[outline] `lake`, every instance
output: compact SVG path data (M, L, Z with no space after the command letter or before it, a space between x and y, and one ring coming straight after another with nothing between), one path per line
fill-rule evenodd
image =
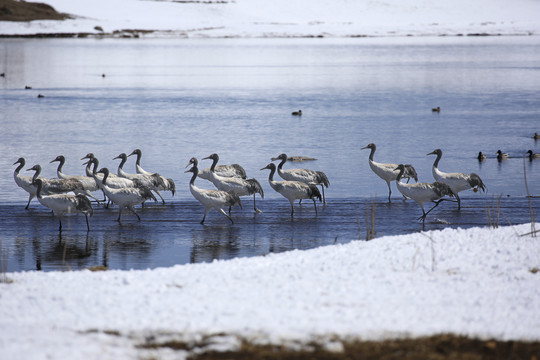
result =
M531 222L529 204L538 215L540 207L539 197L527 198L524 171L530 195L540 196L540 160L523 160L526 150L540 151L540 142L532 139L540 129L540 37L510 37L435 37L322 39L1 39L0 48L0 100L0 226L0 269L7 271L81 269L102 264L112 269L142 269L310 248L365 238L372 207L375 211L375 236L396 235L425 230L488 225L488 212L500 209L499 224ZM143 151L141 166L175 180L177 194L164 193L166 204L150 203L143 209L137 208L142 220L125 211L121 224L116 223L117 209L95 205L89 233L82 215L64 217L64 230L59 234L57 220L34 198L28 211L24 209L29 196L13 182L14 162L21 156L26 159L25 169L40 163L45 177L56 177L56 155L65 155L64 173L81 175L85 171L80 158L92 151L104 166L115 172L120 161L112 159L122 152L129 154L137 147ZM461 191L462 209L458 213L456 203L443 202L428 216L424 225L415 219L422 214L419 206L411 200L404 201L392 183L392 204L387 203L387 184L372 172L368 164L369 151L360 149L373 141L377 146L374 161L413 164L422 182L432 182L431 167L436 157L426 154L439 147L444 152L439 167L442 171L477 173L487 186L487 192ZM209 214L204 225L199 224L205 209L189 193L190 173L183 173L190 157L198 157L201 169L212 164L200 159L217 152L223 164L239 163L263 185L265 197L256 201L263 214L253 214L251 197L243 198L243 209L233 209L234 226L215 210ZM295 219L291 222L289 202L268 186L268 170L259 171L280 153L315 157L315 161L285 164L286 168L303 167L326 172L331 184L326 190L328 205L319 204L317 217L309 200L296 208ZM495 158L498 148L511 156L500 162ZM135 173L134 157L129 158L124 170ZM199 179L196 186L213 189L209 182ZM480 150L489 157L481 164L476 157ZM290 112L302 109L303 116L292 116Z

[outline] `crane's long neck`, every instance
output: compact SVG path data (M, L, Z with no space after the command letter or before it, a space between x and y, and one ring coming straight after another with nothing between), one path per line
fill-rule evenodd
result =
M136 165L139 166L140 166L141 156L142 158L142 154L141 152L137 152L135 153L137 157L136 158Z
M99 163L98 159L97 158L93 158L92 161L89 162L89 164L93 164L93 168L92 173L93 175L97 174L97 170Z
M61 157L60 156L59 163L57 169L57 174L60 175L62 173L62 169L65 162L65 158ZM61 178L61 176L59 176L57 177Z
M35 172L34 176L33 174L32 183L34 184L36 179L37 179L41 172L41 167L39 166L37 166Z
M433 164L434 169L435 168L438 168L438 165L440 160L442 156L442 153L438 152L440 153L436 153L437 156Z
M219 158L217 157L213 157L213 162L210 169L212 173L215 171L215 168L219 160Z
M15 170L15 174L19 174L20 170L25 166L25 162L23 159L19 164L19 165Z
M282 168L284 164L287 160L287 158L283 158L279 164L278 165L278 169L281 170L282 170Z
M37 189L36 191L36 195L38 199L41 199L42 197L41 190L42 192L42 181L37 181L39 182L36 182Z
M103 172L104 175L102 180L102 184L105 185L106 185L106 181L109 175L109 173L108 169L105 169Z
M373 156L374 158L374 154L376 150L376 148L374 145L372 148L371 146L370 156L369 154L369 159L370 161L374 161Z
M269 178L269 182L273 182L274 180L274 175L276 171L276 168L275 167L271 167L270 170Z
M193 174L190 180L190 185L193 186L194 186L195 179L197 178L198 174L198 169L195 163L193 166Z
M127 160L127 157L123 156L119 158L121 159L121 161L118 167L119 172L120 171L123 170L123 167Z
M397 183L399 183L404 173L405 169L404 167L400 166L399 171L399 172L396 179Z

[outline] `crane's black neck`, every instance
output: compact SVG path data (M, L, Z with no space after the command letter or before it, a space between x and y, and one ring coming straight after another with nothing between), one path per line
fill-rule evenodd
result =
M25 160L22 158L20 158L19 161L19 166L15 169L15 173L18 174L19 174L20 170L25 166Z
M274 165L274 166L271 166L270 168L269 181L274 181L273 178L276 171L276 169L275 165L273 164L271 164Z
M215 171L215 168L219 160L219 157L218 156L214 156L213 158L212 156L213 162L210 169L212 173L213 172Z
M281 170L282 170L282 168L284 164L287 160L286 156L285 158L284 156L281 161L278 165L278 169ZM274 170L275 172L275 169Z
M371 150L370 152L369 159L370 161L374 161L373 156L374 158L374 154L376 150L376 148L377 147L373 146L369 149Z
M65 157L61 156L62 157L58 157L58 159L59 163L57 168L57 172L61 173L62 171L63 166L65 163Z
M433 167L438 168L438 165L440 160L442 156L442 152L437 152L436 154L437 156L434 162Z
M36 194L37 197L41 199L42 197L42 193L41 195L42 189L42 181L40 180L38 181L34 181L37 187Z
M118 157L122 160L121 161L119 165L118 168L123 170L123 167L127 160L127 156L124 154L123 154Z
M142 156L142 152L138 151L135 152L135 153L137 157L136 160L136 165L140 166L140 161Z
M190 185L194 185L195 179L197 178L198 174L198 168L196 164L193 164L192 170L193 174L190 180Z
M109 175L109 170L106 168L104 168L103 171L104 176L103 177L102 182L105 186L106 182L106 181Z
M396 181L399 182L403 175L405 170L405 167L404 166L400 166L398 167L399 171L399 172L397 176Z
M35 173L32 179L32 183L35 183L36 178L37 179L41 172L41 166L37 165L36 164L36 168Z

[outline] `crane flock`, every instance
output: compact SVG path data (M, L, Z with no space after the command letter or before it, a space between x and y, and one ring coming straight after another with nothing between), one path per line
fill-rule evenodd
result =
M59 155L50 162L59 162L56 170L57 178L41 178L41 166L37 164L27 169L34 172L33 176L25 176L20 173L26 166L26 161L22 156L15 162L14 179L17 185L30 194L25 209L28 209L33 198L37 197L40 203L53 211L59 222L59 231L62 231L62 216L71 213L82 213L86 216L87 230L91 230L88 217L94 213L90 199L99 204L106 200L120 207L116 221L120 222L123 209L128 209L141 221L134 207L149 200L158 201L154 193L165 203L160 191L170 191L173 197L177 189L174 180L158 173L145 170L141 167L142 150L136 148L128 155L122 153L112 159L120 159L116 175L107 168L99 169L99 161L93 153L89 153L80 159L86 161L85 175L68 175L62 172L66 159L63 155ZM386 182L388 189L388 201L391 201L391 182L395 181L397 189L405 199L413 199L420 207L423 213L418 219L424 221L427 215L444 200L456 201L458 205L457 211L461 209L461 200L458 193L469 189L486 191L486 186L480 177L474 173L444 172L439 169L439 163L442 157L442 149L436 149L426 155L436 155L432 168L434 183L418 182L418 174L411 164L379 163L373 159L377 147L373 142L360 149L370 149L369 166L374 173ZM198 168L198 160L193 156L186 167L193 174L189 182L189 189L194 198L204 206L204 214L200 223L204 224L208 212L216 208L234 224L230 209L236 205L242 206L240 198L244 196L253 196L253 209L255 213L263 213L256 207L256 193L264 200L263 186L254 178L247 178L246 172L240 164L218 165L219 155L214 153L201 160L212 160L211 167L202 170ZM327 204L324 189L329 187L330 181L324 172L310 169L283 169L284 164L304 157L289 157L283 153L270 159L278 162L277 166L272 162L259 170L269 170L268 182L271 188L289 201L291 219L294 219L294 201L308 199L313 201L315 216L319 216L316 201ZM123 168L129 157L136 155L135 165L136 173L128 173ZM209 181L216 189L200 188L194 184L197 178ZM532 160L540 157L530 150L526 155ZM91 193L101 191L104 195L104 199L100 200ZM424 205L427 201L436 204L426 212ZM276 173L284 180L279 181L273 180ZM415 183L408 184L410 179L414 179ZM401 181L407 178L407 184Z

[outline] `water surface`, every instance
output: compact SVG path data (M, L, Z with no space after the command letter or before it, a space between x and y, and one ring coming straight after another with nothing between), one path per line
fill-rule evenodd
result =
M421 181L432 182L431 167L434 157L425 155L438 147L443 150L440 170L478 173L488 187L488 193L462 192L463 208L458 214L454 204L442 203L428 218L425 229L487 225L486 210L495 198L502 196L501 224L531 221L524 176L526 170L530 194L540 196L540 160L523 162L522 155L529 149L540 153L539 143L531 137L540 130L540 41L538 37L453 38L319 39L183 39L179 40L11 39L0 42L0 71L7 75L0 79L0 124L0 204L2 251L8 270L83 268L99 264L121 269L153 267L315 247L365 237L367 213L375 203L377 236L408 233L423 230L416 218L422 213L414 201L403 202L393 184L393 204L386 204L387 185L368 169L368 151L360 148L371 142L377 143L376 161L414 164ZM67 217L60 237L56 220L35 200L26 212L27 194L13 183L13 162L23 155L28 167L40 163L47 178L55 176L55 164L48 163L59 154L66 156L65 174L82 174L80 158L93 151L103 165L116 171L118 154L142 148L142 166L176 180L177 195L166 194L166 204L153 204L142 210L140 223L129 214L121 225L115 222L116 210L97 207L87 235L83 216ZM199 224L204 209L190 195L184 167L192 156L200 158L218 152L222 163L239 163L264 186L265 200L257 199L264 214L253 215L249 197L244 200L244 209L235 211L235 225L214 211L203 226ZM316 157L317 161L285 165L323 170L331 180L326 206L319 205L319 216L315 216L311 203L303 204L294 222L290 221L288 202L267 185L268 172L259 170L281 153ZM495 158L498 148L511 154L509 159L499 163ZM475 159L480 150L489 156L482 164ZM134 161L131 157L125 169L134 173ZM298 108L303 110L303 117L290 116ZM212 188L211 184L198 180L197 186ZM532 206L538 212L538 198L532 198ZM441 113L430 111L440 105ZM211 164L201 160L201 168Z

